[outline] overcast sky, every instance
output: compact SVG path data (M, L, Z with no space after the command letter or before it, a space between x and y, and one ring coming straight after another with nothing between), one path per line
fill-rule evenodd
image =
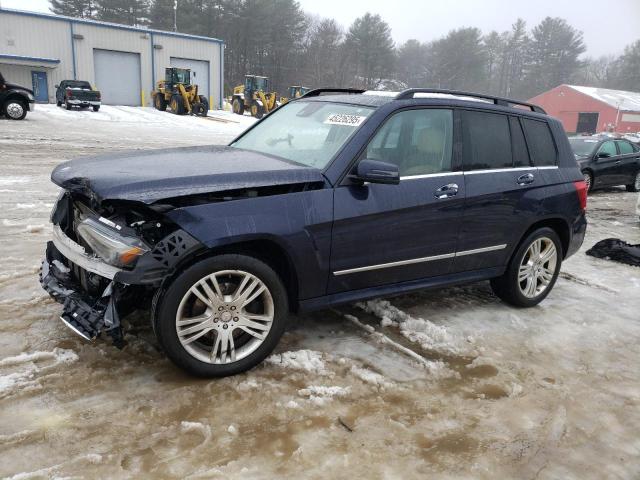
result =
M396 42L401 43L410 38L428 41L445 35L449 30L465 26L475 26L486 32L494 29L500 31L506 30L519 17L525 18L529 26L533 26L546 16L558 16L564 18L574 27L583 31L589 55L596 56L621 53L624 47L640 38L640 0L436 0L298 0L307 12L333 18L346 27L356 18L368 11L380 14L390 25ZM49 12L48 0L0 0L2 7Z

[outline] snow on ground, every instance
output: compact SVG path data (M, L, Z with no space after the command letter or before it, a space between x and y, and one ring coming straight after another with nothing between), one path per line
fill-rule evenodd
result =
M38 105L23 123L0 120L0 237L3 246L0 258L0 478L293 478L580 479L635 478L640 470L640 370L640 269L584 256L584 249L568 261L553 292L541 306L526 310L513 309L496 300L486 283L400 296L298 317L269 360L245 375L216 380L192 379L175 368L157 349L144 312L133 318L128 346L121 352L106 343L86 344L58 321L60 306L49 299L37 282L39 263L50 234L48 215L57 193L49 178L52 167L69 158L118 150L227 143L254 120L214 110L210 119L178 116L145 108L104 106L98 113ZM609 236L640 244L640 224L633 208L638 195L614 188L589 195L589 227L585 248Z

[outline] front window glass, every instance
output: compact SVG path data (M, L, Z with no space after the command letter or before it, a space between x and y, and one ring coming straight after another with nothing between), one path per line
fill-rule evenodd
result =
M598 140L591 139L575 138L570 138L569 141L572 149L575 155L581 157L585 157L593 155L594 150L598 143Z
M383 161L397 165L401 176L405 177L445 172L451 171L453 118L451 110L435 109L415 109L400 112L392 116L377 133L369 144L365 153L368 159Z
M616 156L617 152L615 144L613 141L607 141L603 143L598 152L599 154L604 153L604 154L608 154L608 156Z
M295 101L276 110L230 146L282 157L297 163L322 169L327 165L336 153L347 141L373 111L370 107L322 102L311 102Z

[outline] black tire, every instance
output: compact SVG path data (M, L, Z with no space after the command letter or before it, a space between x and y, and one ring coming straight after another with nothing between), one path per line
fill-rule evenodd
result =
M550 292L554 286L560 271L563 255L562 245L556 232L552 228L544 227L536 230L529 234L520 244L514 253L504 274L500 277L495 278L491 280L491 286L495 294L505 302L516 307L525 308L532 307L540 303ZM553 242L556 250L556 263L552 278L541 293L533 297L526 296L521 290L521 283L518 278L521 263L524 259L530 246L538 239L547 239Z
M210 107L208 99L205 96L201 95L199 97L199 102L201 106L200 111L202 113L196 113L197 115L202 116L207 116L208 110L209 112Z
M255 118L259 119L263 118L264 114L264 110L263 106L262 106L256 102L253 102L251 106L251 113Z
M184 115L186 111L184 103L184 99L179 95L173 95L171 98L170 106L174 114L180 115Z
M23 120L26 116L28 111L28 107L25 101L19 98L14 97L6 100L3 106L3 110L6 117L10 120Z
M640 191L640 172L639 170L636 174L634 183L632 184L626 185L626 190L629 192L636 192Z
M98 105L94 105L93 107L93 111L96 112L98 112L100 110L100 106Z
M589 171L584 171L582 172L584 180L587 186L587 192L591 192L593 189L593 180L594 182L593 174Z
M232 104L232 108L233 112L239 115L243 115L244 113L244 102L242 101L237 97L233 99Z
M172 362L181 368L194 375L202 377L221 377L233 375L249 370L264 360L276 346L285 329L289 311L286 291L280 279L273 269L261 261L245 255L227 254L205 259L189 267L158 292L152 314L153 327L159 342ZM273 300L274 313L270 330L256 349L243 358L227 363L208 363L197 358L186 350L179 338L176 329L176 318L181 301L193 285L208 275L222 270L237 270L246 272L258 278L267 288Z
M167 102L162 94L159 93L154 96L154 106L157 110L162 111L166 111L167 106Z
M67 102L65 102L65 104L66 110L70 110L72 109L72 105Z

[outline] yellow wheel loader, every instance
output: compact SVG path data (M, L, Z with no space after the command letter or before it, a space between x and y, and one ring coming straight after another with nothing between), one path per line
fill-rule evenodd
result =
M244 85L240 85L234 88L232 100L232 109L235 114L243 115L245 110L249 110L252 116L259 119L269 113L280 105L276 92L269 92L270 87L268 77L252 75L246 75Z
M209 109L209 103L206 97L198 94L198 86L190 83L190 69L172 68L165 68L165 79L158 82L156 88L152 93L153 102L156 109L161 111L165 111L168 105L174 114L180 115L189 114L200 116L206 116Z
M311 89L306 87L300 86L290 86L288 90L288 97L281 97L280 101L281 105L293 99L299 98L305 95Z

